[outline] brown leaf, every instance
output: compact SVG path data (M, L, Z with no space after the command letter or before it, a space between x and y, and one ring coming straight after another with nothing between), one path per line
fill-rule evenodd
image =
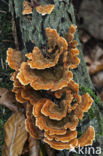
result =
M97 88L101 88L102 90L103 86L103 71L102 71L100 72L99 72L92 77L92 81L93 81L95 87Z
M16 99L15 101L15 96L12 92L5 88L0 88L0 104L1 104L7 107L14 112L17 112L18 111L17 107L16 103L17 105Z
M39 142L40 141L36 140L30 136L29 139L29 156L39 156L40 151L40 147Z
M91 48L90 56L94 63L94 61L103 61L103 48L98 45L99 43L95 45L93 49L91 45L90 49Z
M98 54L95 58L94 56L94 61L91 57L90 59L90 56L85 56L85 59L87 66L89 74L92 75L97 73L103 70L103 59L99 60L101 59L97 59L97 57L101 57L100 58L103 56Z
M27 133L25 129L25 118L23 114L18 112L14 114L8 119L8 121L6 123L4 128L5 132L5 143L4 148L2 154L2 156L19 156L22 152L23 147L25 142L27 138Z
M95 61L95 62L91 64L92 65L88 67L89 74L92 75L97 73L103 70L103 62Z

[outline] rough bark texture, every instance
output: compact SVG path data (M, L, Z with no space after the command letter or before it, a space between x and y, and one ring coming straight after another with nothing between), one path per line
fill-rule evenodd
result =
M23 54L24 54L31 51L35 45L41 48L46 46L46 42L45 29L46 27L50 27L57 30L58 33L63 36L65 35L68 29L72 23L76 24L73 5L70 0L53 0L49 1L49 0L40 1L40 3L52 3L56 4L54 9L50 15L42 16L36 12L35 8L33 9L33 13L32 15L24 16L22 14L22 8L23 0L17 1L19 0L10 0L10 10L12 14L16 26L17 36L19 45L19 49L21 49ZM90 125L94 126L96 133L96 139L94 143L95 148L96 147L100 146L102 149L103 143L102 144L103 138L103 129L102 124L103 126L102 115L102 111L103 111L102 104L96 100L95 96L93 93L95 100L94 98L95 102L94 102L92 107L89 112L85 114L84 118L80 123L78 127L79 130L83 132L86 128ZM94 90L93 86L86 68L86 65L84 61L82 50L79 40L78 36L78 32L76 32L75 38L78 42L79 43L78 47L80 51L80 55L79 55L81 62L77 69L73 70L74 78L74 80L82 86L80 90L81 95L83 92L82 87L87 88ZM57 151L56 154L58 156L66 156L73 155L66 150L62 151ZM90 91L91 93L92 95L92 91ZM100 112L101 107L102 109Z

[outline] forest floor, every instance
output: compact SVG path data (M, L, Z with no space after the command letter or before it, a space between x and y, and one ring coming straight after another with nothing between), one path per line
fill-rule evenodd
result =
M6 52L8 48L9 47L10 47L14 46L12 33L12 29L11 16L8 9L8 1L2 2L1 0L0 5L0 88L8 88L8 89L12 88L12 82L10 80L10 75L11 69L7 66L6 61ZM4 139L4 125L7 120L11 114L11 111L10 110L6 108L1 105L0 106L0 156L1 156L1 152Z
M83 4L80 5L82 6L76 9L79 9L77 15L77 21L79 30L80 38L81 43L82 43L84 55L88 70L93 83L98 95L100 95L100 96L103 102L103 39L95 35L96 32L93 33L90 28L86 27L84 22L89 20L85 19L85 13L84 16L82 12L83 6ZM0 87L2 88L6 88L11 89L12 87L12 82L10 81L10 77L11 69L7 66L6 61L6 52L9 46L10 47L14 47L14 43L12 33L12 29L11 16L8 9L8 1L1 1L0 4ZM11 114L11 111L1 105L0 106L0 156L4 138L4 130L3 132L4 125L8 118ZM82 3L84 2L83 0ZM99 30L99 25L98 28ZM81 16L82 14L82 18Z

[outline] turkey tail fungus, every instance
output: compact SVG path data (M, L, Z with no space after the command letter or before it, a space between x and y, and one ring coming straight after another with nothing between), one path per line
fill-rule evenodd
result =
M32 3L31 3L26 0L24 0L23 5L23 9L22 14L25 15L29 15L33 13L33 8L35 8L37 12L43 16L51 13L54 8L54 5L50 4L46 5L40 5L38 1L37 5L36 2L34 6L34 3L32 6Z
M27 61L23 61L20 52L17 52L11 48L8 49L7 54L7 61L10 67L16 71L12 74L11 79L14 85L13 90L16 95L16 100L22 103L26 102L26 117L25 126L27 131L32 137L36 139L41 140L48 144L53 148L57 150L61 150L66 149L70 150L72 146L73 147L81 147L89 145L92 145L95 136L95 132L93 126L89 126L85 133L78 138L77 136L78 132L76 128L77 128L80 119L82 120L84 112L87 112L90 108L93 102L93 100L88 93L81 95L79 93L79 85L73 79L73 75L72 70L78 67L80 60L78 57L79 53L77 46L78 42L74 39L74 35L76 31L76 25L71 25L67 33L64 38L59 35L55 29L46 28L45 33L46 31L47 41L48 47L45 47L47 56L42 53L42 49L36 46L33 48L32 52L26 54ZM40 8L36 8L38 12L44 14L44 10L38 6ZM52 5L51 10L52 12L53 7Z

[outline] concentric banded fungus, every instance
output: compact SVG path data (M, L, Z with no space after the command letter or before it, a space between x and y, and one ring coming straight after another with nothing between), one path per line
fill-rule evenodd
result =
M68 44L66 40L62 37L61 38L55 29L47 28L46 29L46 34L48 41L48 47L51 48L55 49L56 45L58 49L59 47L59 50L62 46L63 48L63 50L67 50L68 48Z
M88 111L90 108L92 104L93 100L89 95L87 92L86 94L82 95L82 101L77 107L75 110L75 113L78 118L81 119L83 118L83 113Z
M84 147L82 146L92 145L93 141L95 137L95 132L93 127L92 126L88 127L88 128L84 134L78 139L78 147Z
M51 13L54 8L54 5L49 4L47 5L40 5L36 7L36 11L40 14L44 16L44 15L49 14Z
M21 88L22 86L18 79L16 77L18 72L15 72L11 74L11 76L10 80L13 81L13 86L16 87Z
M68 67L72 69L73 69L77 68L78 64L79 66L80 60L77 56L79 54L79 50L76 48L78 44L79 43L75 40L74 39L74 35L76 31L76 27L77 28L75 25L71 25L66 35L66 39L68 43L68 48L69 52L67 60Z
M74 139L69 142L65 143L59 142L52 140L54 141L50 141L46 138L45 137L44 142L45 142L51 146L49 147L51 147L57 150L68 149L70 150L71 149L76 147L78 143L78 139Z
M66 39L69 44L69 47L71 47L71 45L73 42L74 41L75 41L76 44L78 42L74 40L74 39L74 35L76 31L77 27L76 25L71 25L66 35Z
M51 134L53 129L54 130L57 131L57 135L59 130L67 129L68 128L73 131L74 130L75 130L78 123L78 119L80 118L81 119L79 116L77 111L75 110L79 109L78 110L80 114L80 111L83 116L83 112L88 111L86 110L89 109L90 106L92 102L92 99L88 96L90 95L86 94L82 96L84 97L83 98L85 97L83 96L87 96L85 98L88 98L87 103L84 102L87 100L82 100L81 104L78 104L78 108L76 109L72 112L68 114L67 115L67 112L62 106L61 112L66 112L66 113L64 113L62 117L60 117L59 113L60 106L54 103L49 100L45 99L45 98L40 100L36 103L35 104L33 107L33 114L36 118L36 126L37 126L42 130L44 129L45 131L49 131ZM57 115L55 115L53 111L56 106L57 111L56 109ZM84 107L84 104L86 108L85 110L84 108L82 112L82 108ZM52 104L51 108L50 105L48 108L48 102L51 106L51 102ZM83 105L83 106L81 109L81 105ZM54 119L56 120L51 120ZM44 109L45 107L45 111ZM42 119L42 123L41 121ZM46 117L47 116L49 117Z
M23 5L23 9L22 14L25 15L32 14L32 8L30 4L27 0L24 0Z
M51 119L60 120L64 117L66 116L67 112L67 104L64 102L62 102L62 104L60 108L57 106L59 105L57 105L50 100L49 99L47 100L46 101L41 110L41 113L45 115L46 116L47 116Z
M64 133L62 134L66 133L66 130L64 129L71 128L69 129L74 130L76 127L78 123L78 119L75 116L71 115L72 116L72 120L68 114L65 118L62 117L64 119L60 120L60 118L59 120L60 116L58 115L55 117L55 114L53 115L51 110L49 118L50 117L55 118L56 118L56 120L52 120L44 115L43 113L42 115L42 110L43 106L45 106L47 100L48 103L48 100L44 98L45 99L38 100L33 107L33 114L36 118L36 126L37 126L42 130L49 131L51 135L56 134L60 134ZM58 109L59 109L59 105L57 110L59 113ZM55 121L58 120L60 121ZM62 110L61 111L62 113Z
M42 114L42 109L45 104L45 103L47 99L41 99L40 101L39 99L37 103L36 101L33 107L33 115L34 115L36 120L35 123L38 128L45 131L44 136L44 142L48 143L51 147L58 149L65 149L62 147L68 148L66 149L70 149L69 147L69 143L71 143L73 141L74 144L74 139L76 141L73 147L79 146L78 144L78 140L77 138L76 140L77 134L77 132L73 130L77 127L78 122L75 112L74 115L73 114L73 112L72 111L71 115L69 114L68 113L67 117L59 121L50 119ZM74 118L72 117L74 116L75 120L71 123L67 121L71 120L69 119L69 115L70 115L70 116L72 120ZM67 128L70 128L71 130L72 131L68 131ZM92 142L94 137L91 137L91 142ZM78 139L80 140L81 140L82 136ZM88 143L86 141L84 146ZM57 144L61 146L59 148L57 145ZM82 102L81 106L83 104ZM87 110L86 108L85 110ZM67 144L68 142L68 146ZM83 100L82 101L83 103ZM88 106L88 103L87 104ZM84 135L85 137L85 134Z
M41 71L39 70L32 70L25 61L21 64L20 71L17 76L17 77L22 85L25 85L23 86L30 84L32 88L34 88L36 90L49 90L54 91L60 89L61 89L66 86L67 86L69 82L72 78L72 72L68 71L65 71L62 66L61 68L60 66L55 67L55 71L52 69L45 69Z
M79 50L76 48L71 48L68 56L68 67L72 69L73 69L77 68L78 64L79 66L80 60L77 56L79 54Z
M23 97L22 99L21 92L23 88L15 88L17 87L13 88L12 92L13 91L15 94L16 92L16 100L21 103L25 103L26 101Z
M30 102L30 104L35 105L38 101L38 100L42 99L41 98L40 94L39 94L29 86L25 87L23 90L22 88L21 95L24 100L25 98L25 100Z
M65 149L70 149L73 147L86 146L84 145L92 144L94 137L94 130L91 126L87 130L80 138L77 138L77 133L76 128L80 118L80 121L83 117L84 112L87 112L91 105L93 101L89 94L87 93L83 95L79 95L79 85L72 80L73 76L72 72L68 69L76 69L80 61L78 57L79 51L76 46L77 46L77 41L74 40L74 34L77 28L72 24L65 38L59 36L55 29L46 28L46 34L48 41L48 46L44 48L47 55L44 55L43 51L38 48L39 47L35 47L31 53L26 54L27 61L22 63L18 68L15 68L16 72L12 76L12 81L14 81L14 86L13 90L16 94L16 98L19 102L23 103L24 102L28 102L26 113L27 119L25 123L27 130L31 136L37 139L41 139L48 144L53 148L60 150ZM86 138L87 136L87 142L85 138Z
M81 101L81 96L79 94L79 85L72 80L71 80L68 85L68 86L63 88L63 89L56 91L55 94L56 97L59 98L64 94L65 94L65 101L66 99L68 113L69 113L73 110L75 110L79 103L80 105Z
M11 68L17 71L19 69L20 65L23 60L22 57L21 52L12 48L8 48L7 53L7 60L6 61Z
M25 122L27 132L28 131L32 137L36 139L40 139L42 135L42 134L39 129L35 126L35 120L32 114L32 105L28 104L27 105L27 109L26 114L27 118Z
M77 131L70 131L68 130L66 134L62 135L49 135L48 132L45 132L44 137L48 138L49 141L50 139L50 141L54 139L57 141L60 141L66 143L64 142L68 142L72 140L73 139L77 138Z
M56 51L54 55L56 56L51 56L53 57L49 59L45 58L44 57L41 52L39 48L37 47L35 47L32 52L33 53L30 53L26 54L26 57L30 60L27 61L30 66L31 69L43 69L52 67L56 65L57 64L61 54L63 53L63 49L62 47L60 51L58 50Z
M18 72L17 71L11 74L11 79L9 79L13 81L13 86L14 86L12 90L12 92L17 93L15 94L16 96L16 100L21 103L23 103L27 101L21 96L21 92L25 87L26 86L22 86L19 81L16 77Z

